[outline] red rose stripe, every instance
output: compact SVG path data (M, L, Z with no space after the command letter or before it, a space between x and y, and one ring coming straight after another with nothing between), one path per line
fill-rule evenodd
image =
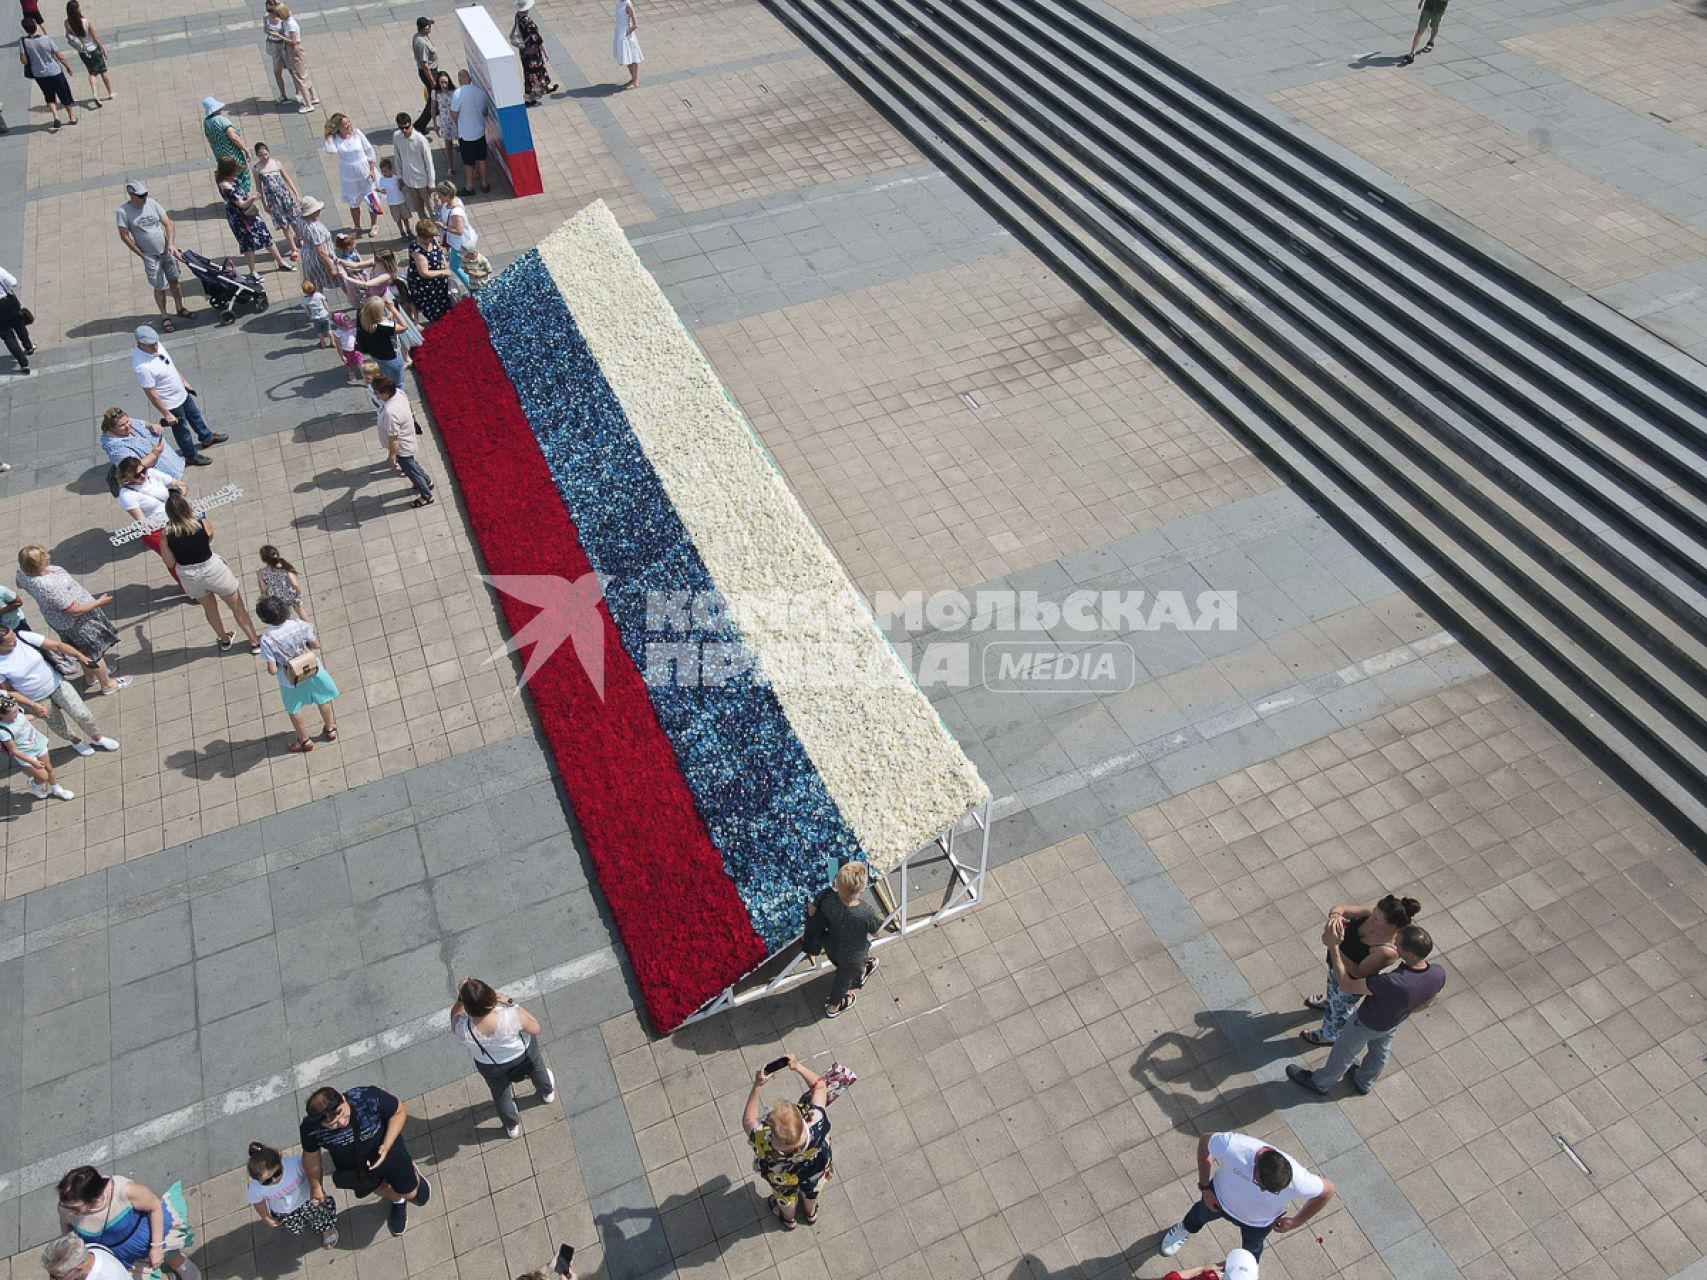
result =
M653 1024L667 1033L711 997L762 962L766 953L700 819L638 671L621 644L603 600L605 695L601 702L569 643L563 644L536 672L526 687L586 843ZM416 367L489 575L556 575L571 584L592 571L511 384L502 370L477 307L464 303L434 324ZM510 633L517 634L535 614L535 606L500 596Z

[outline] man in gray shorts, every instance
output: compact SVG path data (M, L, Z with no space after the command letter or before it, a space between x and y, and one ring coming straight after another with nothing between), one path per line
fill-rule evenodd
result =
M179 282L181 273L174 225L160 204L150 196L146 184L138 179L126 182L127 201L117 209L116 222L119 237L129 250L142 260L146 279L153 292L163 330L173 331L175 327L166 307L166 292L169 288L175 303L177 315L187 318L191 313L185 303Z

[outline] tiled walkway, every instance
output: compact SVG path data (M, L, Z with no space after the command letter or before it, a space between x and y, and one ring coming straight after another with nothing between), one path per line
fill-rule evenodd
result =
M537 9L564 92L531 114L549 195L472 201L487 250L502 261L591 199L606 198L863 591L1239 591L1238 630L1099 633L1132 650L1129 690L1004 695L981 681L928 690L995 792L994 875L979 909L881 952L883 967L851 1016L826 1024L811 986L655 1040L640 1021L617 945L508 663L486 661L503 640L453 493L421 513L379 463L366 406L282 302L223 331L201 321L168 338L232 439L194 479L245 493L213 514L221 548L247 584L264 540L300 564L342 693L339 747L289 758L271 684L245 654L223 655L147 553L105 544L117 520L92 440L107 403L137 410L124 334L147 313L146 291L110 228L123 177L146 173L192 245L223 253L230 236L210 200L194 99L213 91L323 199L332 193L316 118L276 112L252 12L204 0L102 9L121 100L55 136L2 63L12 134L0 142L0 253L40 315L41 376L0 384L0 547L39 540L95 590L114 590L130 690L96 707L124 744L119 756L67 763L78 800L43 809L10 782L0 822L0 1253L13 1280L36 1279L58 1175L89 1157L156 1186L185 1180L209 1277L488 1280L538 1267L567 1239L586 1278L1159 1280L1155 1239L1189 1204L1195 1135L1235 1125L1268 1137L1335 1179L1342 1195L1309 1229L1272 1243L1264 1280L1668 1280L1707 1253L1704 883L1698 863L1277 477L1162 376L751 0L657 0L643 6L644 89L614 95L604 0L542 0ZM1617 0L1573 10L1501 0L1453 19L1452 43L1411 75L1349 65L1383 28L1349 7L1297 17L1244 1L1120 0L1117 10L1195 66L1286 105L1470 223L1693 349L1707 346L1697 315L1707 176L1686 116L1653 121L1632 63L1697 38L1683 10L1645 7L1627 43ZM437 1193L397 1243L362 1204L330 1254L264 1229L243 1206L238 1165L251 1138L287 1144L309 1087L376 1081L409 1100L409 1141ZM1374 1097L1308 1098L1282 1078L1321 975L1321 912L1394 889L1420 897L1453 984L1402 1036ZM861 1075L833 1112L836 1173L818 1225L785 1235L766 1217L737 1125L752 1069L784 1049ZM550 1107L523 1096L524 1138L507 1141L443 1016L456 975L494 978L539 1013L562 1090ZM405 53L413 13L362 1L300 16L323 97L384 143L393 111L417 101ZM894 627L897 642L920 648L981 639ZM1177 1261L1207 1264L1230 1242L1218 1227ZM1032 639L1065 648L1085 639L1060 626ZM1560 204L1589 219L1581 233L1557 230ZM1394 106L1427 137L1380 127ZM1567 66L1588 40L1605 60Z

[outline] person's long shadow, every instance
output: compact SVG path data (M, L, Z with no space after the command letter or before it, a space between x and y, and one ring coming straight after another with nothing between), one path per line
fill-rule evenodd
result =
M1242 1009L1206 1010L1196 1015L1197 1032L1166 1031L1145 1045L1130 1070L1177 1130L1190 1133L1247 1127L1271 1113L1275 1107L1265 1087L1258 1082L1227 1088L1229 1080L1297 1054L1301 1045L1293 1035L1306 1011L1254 1014Z
M1121 1280L1129 1280L1136 1262L1131 1259L1137 1252L1134 1248L1123 1255L1085 1260L1062 1268L1052 1269L1042 1260L1031 1254L1023 1255L1015 1264L1006 1280L1112 1280L1117 1277Z
M615 95L623 91L624 82L616 82L569 89L565 92L555 96L565 96L578 99L603 98Z
M264 736L238 742L215 738L199 749L193 748L168 753L163 761L167 766L178 770L186 777L199 781L210 781L220 778L235 778L266 762L269 755L269 738ZM284 755L281 747L275 754Z
M1363 69L1389 67L1402 66L1404 55L1398 54L1385 55L1372 53L1366 53L1351 61L1346 65L1352 69Z

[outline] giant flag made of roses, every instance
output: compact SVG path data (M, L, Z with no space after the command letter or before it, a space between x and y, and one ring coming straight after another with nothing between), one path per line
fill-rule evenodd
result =
M533 642L527 685L655 1027L666 1032L800 934L804 908L842 860L861 858L885 872L988 797L988 789L886 642L854 588L602 202L584 210L433 326L416 364L485 561L519 646ZM540 643L569 628L574 643Z

